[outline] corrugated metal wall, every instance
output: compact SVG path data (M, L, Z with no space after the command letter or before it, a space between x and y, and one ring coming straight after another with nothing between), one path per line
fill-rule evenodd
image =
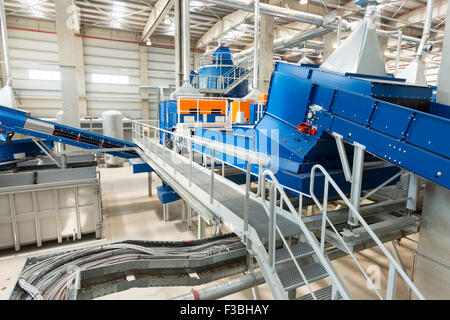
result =
M139 45L131 42L137 38L135 34L129 33L129 42L112 41L95 38L83 38L83 46L88 116L100 116L103 111L113 109L121 111L125 116L134 119L141 118L141 96L139 92L140 80ZM14 82L13 87L18 98L18 107L31 112L35 117L54 118L57 111L61 109L60 81L46 80L29 80L29 69L59 71L57 36L53 33L45 33L22 30L8 29L10 52ZM148 47L148 69L149 85L156 87L168 87L175 84L175 50L168 44L158 39L158 46ZM124 75L129 76L129 84L111 84L93 83L91 74L101 74ZM160 91L156 89L154 94L150 94L150 118L157 118L157 103Z
M135 118L140 118L141 114L141 99L139 91L140 79L139 50L138 44L96 39L84 38L83 43L87 100L88 114L94 116L100 116L103 111L113 109L121 111L126 117ZM124 75L129 77L129 84L112 84L94 83L92 80L92 74L101 74Z
M34 32L8 29L11 64L11 70L14 80L13 85L17 98L19 108L30 111L34 115L41 117L54 117L56 112L61 108L60 81L29 80L29 71L30 69L59 71L58 56L57 38L55 34Z

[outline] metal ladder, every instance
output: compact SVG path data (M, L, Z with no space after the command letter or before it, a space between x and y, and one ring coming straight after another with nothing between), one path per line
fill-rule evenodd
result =
M279 290L273 295L292 299L306 300L315 299L319 300L351 299L350 295L324 252L320 250L318 241L313 233L309 231L274 175L271 171L265 170L262 174L260 199L269 217L269 224L268 261L259 258L259 267L271 270L271 274L265 278L272 291ZM287 238L277 224L277 211L282 211L284 202L287 205L299 228L297 243L293 244L288 242ZM311 283L328 278L329 285L315 291L311 288ZM309 293L300 297L296 296L296 289L304 286L308 289ZM265 191L266 177L270 177L269 186L269 197L266 201ZM277 198L280 194L280 207L276 206L275 202ZM276 245L277 240L282 244L278 249Z

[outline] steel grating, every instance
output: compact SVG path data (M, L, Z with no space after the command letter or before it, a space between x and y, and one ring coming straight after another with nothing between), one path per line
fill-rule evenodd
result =
M297 258L305 257L313 254L314 252L312 248L308 243L304 242L303 242L298 243L298 244L290 246L290 248L294 256ZM277 263L281 263L286 261L291 260L291 256L288 251L286 247L283 247L283 248L276 250L275 254Z
M315 295L317 300L331 300L332 298L332 287L331 285L314 291L314 295ZM305 295L300 297L295 300L313 300L313 298L311 294L307 294ZM337 292L337 300L341 300L342 298L339 294L339 292Z
M305 283L297 269L294 266L294 268L279 274L280 280L285 290L289 290L297 288L305 285ZM301 268L308 282L312 282L317 281L324 278L328 276L328 275L324 267L319 263L313 263L315 264L308 265Z
M217 201L240 218L244 219L244 211L245 195L236 190L236 186L232 181L225 182L214 179L214 200ZM263 243L267 242L269 238L269 218L265 209L261 203L255 200L250 198L248 211L249 215L249 225L257 231L258 235ZM174 169L173 174L170 169L166 170L175 177L180 174L187 178L189 177L189 163L175 163L167 150L164 155L162 151L162 146L158 144L156 152L161 158L165 159L167 164ZM204 191L209 194L210 190L210 182L211 180L210 173L207 173L192 165L192 183ZM302 232L298 226L279 214L276 217L278 227L279 227L284 237L301 234ZM150 148L146 148L146 153L155 153L153 144ZM277 231L277 238L281 237Z

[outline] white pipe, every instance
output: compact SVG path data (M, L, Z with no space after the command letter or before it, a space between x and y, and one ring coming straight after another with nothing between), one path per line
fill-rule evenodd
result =
M259 6L260 13L276 17L320 26L323 24L323 17L319 15L312 14L296 10L289 9L284 7L262 3L260 3ZM254 11L254 1L250 0L200 0L201 2L215 4L219 6L242 10L251 12ZM348 22L344 22L344 27L347 29L351 28Z
M8 37L7 30L7 26L5 13L4 2L3 0L0 0L0 5L1 31L2 39L3 51L5 63L6 82L6 86L9 86L11 81L10 61L9 56Z
M336 45L339 46L341 42L341 38L342 24L342 18L341 16L337 16L336 19L338 20L337 31L337 40Z
M433 12L434 0L429 0L427 1L426 14L424 24L423 33L419 46L417 50L416 57L417 60L421 60L424 50L424 48L428 40L430 35L432 16Z
M258 84L259 68L259 32L260 18L260 14L259 10L260 8L259 4L259 0L255 0L254 7L255 7L254 22L254 46L253 53L254 51L253 66L253 90L257 90L259 86Z
M401 30L398 30L398 34L397 49L397 54L395 64L395 77L397 77L399 72L399 63L401 51L401 47L402 37L403 35Z
M189 83L190 77L190 65L189 60L190 46L189 23L189 0L182 0L182 10L183 30L182 34L183 38L182 40L183 44L183 80L184 84Z

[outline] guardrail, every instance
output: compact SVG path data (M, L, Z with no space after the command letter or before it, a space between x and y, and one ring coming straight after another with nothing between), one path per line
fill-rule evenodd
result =
M324 252L327 222L337 236L340 242L344 246L346 253L350 255L357 265L360 270L379 298L383 299L381 294L363 268L344 240L328 217L328 193L329 185L331 185L345 203L355 217L381 250L389 261L389 277L386 298L391 300L394 295L395 286L392 285L393 279L396 271L400 275L409 287L416 295L419 299L424 300L425 298L417 288L409 277L400 265L385 247L381 241L362 217L345 195L323 166L317 164L311 169L310 192L311 196L317 206L322 213L321 238L320 248L322 252ZM323 202L321 203L315 195L314 192L315 174L318 169L325 176L324 187L324 193Z

